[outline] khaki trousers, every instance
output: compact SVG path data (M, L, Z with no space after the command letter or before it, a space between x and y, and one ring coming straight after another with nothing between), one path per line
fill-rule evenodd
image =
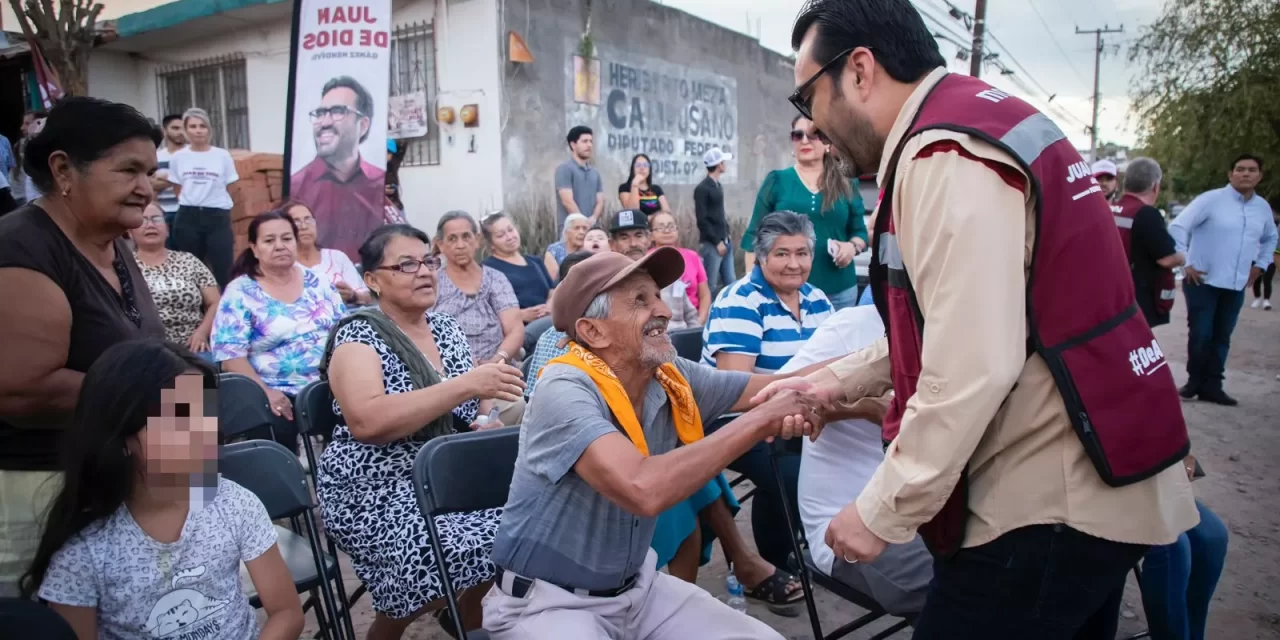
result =
M699 587L655 570L656 554L651 548L635 586L622 594L612 598L581 596L540 580L536 581L526 598L516 598L504 593L496 583L483 600L484 628L494 640L550 640L607 638L613 640L782 640L782 636L759 620L737 612Z
M41 536L47 509L61 489L63 476L62 472L0 470L0 597L16 597L18 593L18 580L27 570L34 557Z

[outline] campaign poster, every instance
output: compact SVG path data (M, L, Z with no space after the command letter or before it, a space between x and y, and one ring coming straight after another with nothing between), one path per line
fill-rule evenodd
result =
M402 95L389 97L388 137L395 139L417 138L427 135L428 131L427 111L428 105L425 91L417 91Z
M294 7L289 125L286 142L285 169L290 177L287 197L309 206L315 219L318 245L343 251L358 262L357 250L373 229L384 223L384 193L389 96L392 0L297 0Z

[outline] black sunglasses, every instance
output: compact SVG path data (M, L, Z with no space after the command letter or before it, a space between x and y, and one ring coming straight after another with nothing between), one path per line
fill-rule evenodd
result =
M797 88L793 94L787 99L806 119L812 120L811 102L812 96L807 95L816 81L859 47L852 47L841 52L824 65L805 82Z
M815 130L810 133L800 129L795 129L790 132L790 138L792 142L800 142L805 139L818 142L825 144L830 143L825 134L819 130Z

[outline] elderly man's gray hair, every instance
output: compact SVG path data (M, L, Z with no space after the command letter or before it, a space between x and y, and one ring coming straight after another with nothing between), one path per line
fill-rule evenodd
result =
M606 291L597 295L589 304L584 312L582 317L586 319L604 319L608 317L611 309L610 292Z
M452 221L462 219L467 220L470 224L473 234L480 235L480 230L475 218L465 211L457 210L453 210L446 213L438 220L437 229L437 237L443 236L443 230L446 224Z
M807 216L789 211L778 211L765 216L760 222L756 230L753 242L753 247L757 255L763 261L771 252L778 238L785 236L803 236L807 238L809 251L813 252L816 239L813 225Z
M1139 157L1130 161L1124 173L1123 190L1128 193L1141 194L1150 192L1162 181L1162 170L1159 164L1153 159L1146 157Z

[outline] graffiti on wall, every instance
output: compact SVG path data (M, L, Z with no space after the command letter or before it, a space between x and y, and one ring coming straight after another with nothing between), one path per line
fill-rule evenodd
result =
M566 128L583 123L594 130L596 162L610 164L626 175L630 160L637 152L650 156L655 182L661 184L696 184L706 176L701 156L711 148L720 148L733 155L722 182L736 182L739 145L736 80L699 68L646 57L620 53L598 46L595 60L586 61L574 54L566 65L571 80L566 83L573 94L567 102Z

